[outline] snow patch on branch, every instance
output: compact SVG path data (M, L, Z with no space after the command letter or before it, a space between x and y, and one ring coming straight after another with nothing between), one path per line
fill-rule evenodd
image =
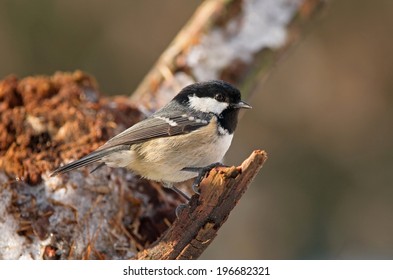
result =
M200 43L192 48L187 57L187 63L191 68L194 75L197 81L202 81L214 79L218 79L222 70L234 61L239 60L246 62L250 62L253 58L255 54L265 48L270 48L275 49L284 45L286 41L287 35L286 27L295 14L303 0L244 0L242 8L242 13L237 17L232 20L224 27L218 27L203 36Z

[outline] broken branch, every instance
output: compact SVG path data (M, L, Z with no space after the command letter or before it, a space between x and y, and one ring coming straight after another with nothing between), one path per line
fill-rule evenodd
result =
M149 248L137 254L136 259L197 259L213 240L216 236L217 232L226 220L231 212L247 189L249 185L263 165L267 159L267 155L264 151L256 150L239 167L218 167L211 170L209 174L201 183L201 193L192 197L188 206L184 208L178 218L166 232Z

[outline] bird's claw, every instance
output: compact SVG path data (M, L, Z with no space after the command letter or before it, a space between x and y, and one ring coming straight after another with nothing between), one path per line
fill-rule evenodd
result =
M188 206L187 204L181 204L177 206L175 212L177 218L179 218L179 217L181 214Z

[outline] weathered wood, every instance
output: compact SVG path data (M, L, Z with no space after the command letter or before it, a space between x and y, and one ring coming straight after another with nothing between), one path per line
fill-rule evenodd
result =
M178 218L159 240L149 248L139 253L134 259L197 259L213 240L216 236L219 229L227 219L231 211L236 205L249 186L251 182L263 165L267 158L266 152L257 150L253 152L239 167L220 167L212 169L209 174L201 183L201 194L193 196L188 206L184 208Z

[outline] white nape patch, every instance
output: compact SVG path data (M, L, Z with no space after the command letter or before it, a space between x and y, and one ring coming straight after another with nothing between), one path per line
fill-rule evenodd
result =
M199 97L195 95L189 97L189 101L190 107L198 111L200 111L210 113L221 114L229 105L228 103L224 102L220 102L210 97Z
M114 152L106 156L101 159L101 162L105 162L106 165L110 167L125 167L129 165L134 161L135 157L135 152L130 150L122 150L124 151L120 151Z
M220 125L218 125L218 131L220 135L229 135L229 134L228 130L227 130Z
M156 116L155 118L163 120L171 126L177 126L178 124L174 121L168 118L159 116Z

